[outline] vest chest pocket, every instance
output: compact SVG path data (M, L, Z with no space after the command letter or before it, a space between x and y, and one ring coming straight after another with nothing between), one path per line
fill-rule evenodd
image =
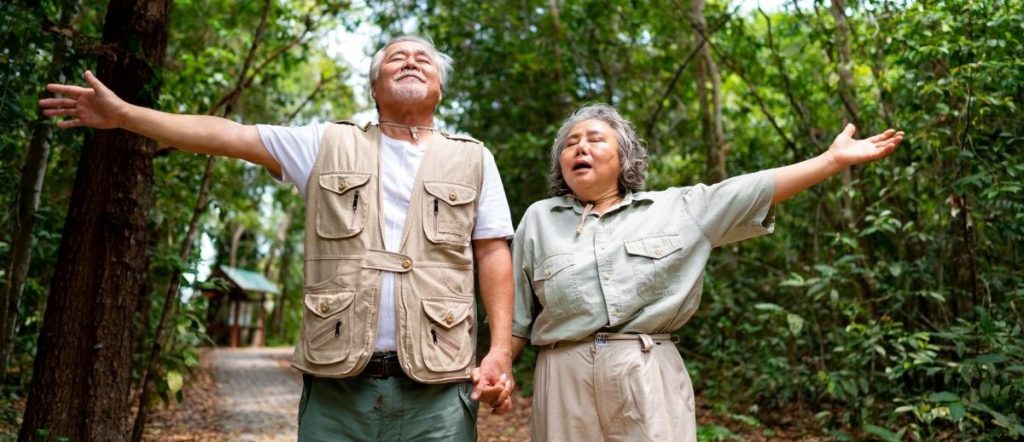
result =
M436 372L450 372L463 370L471 363L475 348L473 330L474 319L472 313L474 305L470 299L462 299L442 297L435 298L423 298L421 302L426 318L420 338L423 358L427 369Z
M345 360L352 345L352 336L356 331L351 312L351 305L355 296L355 291L340 291L320 294L306 294L304 302L305 306L303 330L301 343L305 348L305 356L309 362L317 364L328 364L335 363Z
M475 205L471 204L476 200L477 190L465 185L445 182L427 181L424 185L426 193L423 203L423 229L428 240L434 243L464 246L469 244L474 223Z
M324 172L319 177L319 190L317 199L316 230L318 236L327 239L338 239L351 237L360 233L363 229L367 214L367 206L368 193L366 189L366 185L370 178L371 174L359 173Z
M680 250L684 248L684 243L680 235L665 235L628 241L624 244L628 259L634 270L634 281L637 295L643 299L651 299L663 296L665 292L680 276L683 261L686 254Z

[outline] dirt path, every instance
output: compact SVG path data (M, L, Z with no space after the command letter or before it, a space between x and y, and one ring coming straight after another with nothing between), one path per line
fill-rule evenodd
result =
M201 352L201 368L186 386L184 402L170 408L155 411L147 428L146 440L165 441L295 441L297 429L296 415L302 388L301 376L287 364L292 348L260 348L256 349L212 349ZM517 410L507 416L496 416L484 409L480 410L478 428L480 442L528 441L529 399L517 398Z

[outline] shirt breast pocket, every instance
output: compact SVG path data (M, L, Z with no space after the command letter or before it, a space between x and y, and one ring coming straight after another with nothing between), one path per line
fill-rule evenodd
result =
M568 316L580 312L583 305L575 275L575 262L572 254L558 254L543 259L538 266L533 269L533 285L534 291L545 310L555 317Z
M679 235L671 234L626 241L624 245L628 260L633 269L635 287L638 297L642 299L654 299L664 296L681 276L682 266L686 252L683 239Z
M431 181L425 181L424 186L426 193L423 203L423 229L427 239L433 243L457 246L467 246L471 238L471 233L475 220L475 205L471 204L476 200L477 194L476 190L468 186L454 183Z
M316 232L319 237L327 239L340 239L352 237L360 233L364 227L368 209L366 186L371 176L370 174L358 173L324 172L319 177L319 184L320 188L317 197Z

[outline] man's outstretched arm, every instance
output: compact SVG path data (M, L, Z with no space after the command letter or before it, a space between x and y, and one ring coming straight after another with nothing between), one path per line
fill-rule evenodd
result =
M45 115L51 117L64 116L68 118L58 123L58 127L65 129L82 126L100 129L124 129L155 140L161 143L191 152L239 158L264 167L278 177L281 173L281 167L265 148L255 126L242 124L215 116L173 114L133 105L122 100L87 70L84 77L90 88L59 84L49 84L46 89L62 97L42 99L38 102Z

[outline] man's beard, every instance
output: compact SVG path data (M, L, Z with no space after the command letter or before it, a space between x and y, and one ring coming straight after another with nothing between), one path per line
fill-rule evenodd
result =
M427 86L422 83L397 83L393 85L392 92L394 98L400 101L408 102L423 101L427 96Z

